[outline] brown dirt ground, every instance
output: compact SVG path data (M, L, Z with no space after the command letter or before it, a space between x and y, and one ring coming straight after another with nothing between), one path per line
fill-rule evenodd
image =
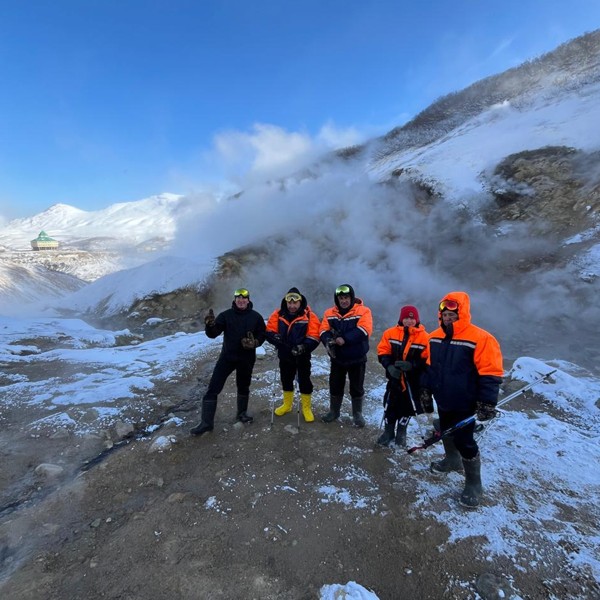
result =
M215 431L198 439L188 436L188 428L198 420L198 404L190 399L190 381L164 387L163 394L173 402L181 402L176 414L186 420L185 428L158 431L153 435L176 434L177 441L170 450L149 454L150 439L130 440L85 472L75 470L52 487L43 487L31 475L13 495L21 503L6 510L9 494L4 493L5 509L0 515L0 595L11 600L100 598L138 600L173 598L291 600L318 598L321 585L354 581L374 591L381 600L404 598L478 598L474 585L479 575L492 573L512 580L524 598L549 598L545 582L557 566L549 564L546 573L529 574L501 556L489 566L478 539L466 539L441 552L439 548L449 538L446 526L415 511L415 477L434 477L425 470L432 454L416 459L402 451L374 447L379 431L370 423L363 430L352 427L347 398L339 423L297 423L296 411L272 421L268 399L273 397L272 377L276 362L268 358L258 362L253 385L255 422L245 426L233 425L234 387L231 377L219 401ZM47 438L36 439L36 456L27 455L27 444L20 445L21 458L17 461L14 436L1 447L4 470L25 471L38 463L43 449L50 454L69 450L66 441ZM316 413L326 408L327 375L314 377ZM80 457L91 449L70 447ZM205 379L212 364L199 369ZM562 598L573 597L567 583ZM372 363L367 378L373 378L376 367ZM448 492L458 499L460 486Z

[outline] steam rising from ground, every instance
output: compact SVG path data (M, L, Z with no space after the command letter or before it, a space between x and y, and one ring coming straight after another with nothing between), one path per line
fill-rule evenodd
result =
M266 255L246 267L244 278L232 283L249 287L255 307L265 316L275 309L288 288L296 285L307 295L311 307L319 313L332 304L334 287L349 282L373 312L378 330L395 324L402 304L414 304L419 308L422 321L429 331L437 326L437 303L448 290L465 290L471 295L473 321L495 333L509 357L530 348L540 356L574 358L565 347L564 334L572 337L576 324L584 332L595 328L593 298L598 296L598 282L584 283L567 261L557 256L547 261L557 249L557 240L534 238L523 223L499 231L485 224L478 215L488 200L483 196L469 199L469 209L437 199L423 202L423 193L409 183L376 183L351 163L326 173L306 173L300 177L256 187L234 199L213 204L210 213L189 221L188 229L181 232L175 247L187 255L215 256L235 248L263 249ZM229 304L230 298L223 298L223 308Z

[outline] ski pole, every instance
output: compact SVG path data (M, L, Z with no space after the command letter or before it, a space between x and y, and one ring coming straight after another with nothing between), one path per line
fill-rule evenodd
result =
M408 449L407 452L411 454L420 449L425 449L434 444L442 440L443 438L452 434L458 430L476 421L476 415L473 415L462 420L453 426L441 432L436 431L434 435L424 440L422 445L413 447ZM556 372L558 369L554 369L543 376L532 382L506 397L495 406L499 407L505 404L537 384L543 381Z
M388 407L389 401L389 397L390 393L388 389L384 392L384 398L383 411L382 418L380 424L380 429L383 429L383 427L385 419L385 415Z
M278 368L274 369L274 374L272 383L271 404L271 413L270 428L272 429L274 422L275 397L276 392L277 376L277 369Z
M296 373L295 382L295 386L297 393L298 391L297 414L297 427L299 431L300 425L300 414L301 396L299 392L299 388L298 373Z
M505 404L517 396L526 391L541 381L545 380L546 378L555 373L558 369L554 369L554 370L548 373L541 378L540 378L511 394L498 403L497 408ZM494 424L495 420L493 420L486 425L482 425L482 429L477 437L478 442L483 437Z
M500 407L534 386L535 385L543 381L553 374L557 372L558 369L554 369L546 374L516 391L505 398L499 402L498 401L497 407Z
M409 384L408 379L405 372L403 372L404 382L407 388L409 397L415 414L415 420L417 424L422 439L425 439L425 434L424 436L423 428L418 418L417 409L416 404L413 397L411 388Z

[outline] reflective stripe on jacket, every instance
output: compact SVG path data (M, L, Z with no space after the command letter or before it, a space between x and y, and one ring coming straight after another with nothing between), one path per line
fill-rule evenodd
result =
M278 355L280 359L295 359L291 352L293 347L300 344L305 344L311 353L319 344L319 329L320 321L317 315L313 313L308 305L303 311L302 307L299 314L293 318L284 309L277 309L269 317L266 328L266 339L278 348ZM276 335L281 336L281 341L277 341Z
M386 378L391 379L387 371L387 367L400 360L409 361L412 365L412 369L405 374L410 384L413 396L418 392L420 378L425 367L429 351L429 337L423 325L413 327L406 327L398 325L385 330L377 347L378 360L386 370ZM404 377L400 382L401 389L405 390Z
M320 328L320 338L323 344L327 347L327 342L334 337L332 331L336 332L336 337L342 337L345 341L344 345L335 346L335 356L332 361L345 365L366 362L369 349L369 337L372 333L373 327L371 310L363 304L361 299L356 298L353 305L344 315L336 305L325 311Z

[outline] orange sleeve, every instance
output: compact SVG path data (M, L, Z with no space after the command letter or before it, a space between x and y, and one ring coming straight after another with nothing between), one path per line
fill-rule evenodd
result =
M421 356L424 361L428 362L429 358L429 335L424 329L419 331L419 334L417 339L419 344L421 344L424 346L424 350L421 352Z
M377 356L386 355L392 355L392 350L391 345L389 340L390 338L390 331L388 328L382 335L380 341L377 346Z
M325 311L323 318L320 325L319 333L319 337L325 332L330 330L330 328L328 318L332 313L333 312L331 308Z
M367 336L371 336L373 329L372 313L370 309L366 307L363 307L362 313L357 323L357 327L363 330Z
M503 364L503 359L499 343L494 336L485 331L481 330L481 336L477 341L474 357L474 363L480 376L487 375L502 377L504 373Z
M320 326L320 321L317 315L311 311L310 313L307 330L306 336L315 340L319 342Z
M278 333L279 310L275 310L271 315L268 320L266 328L266 331L274 333Z

